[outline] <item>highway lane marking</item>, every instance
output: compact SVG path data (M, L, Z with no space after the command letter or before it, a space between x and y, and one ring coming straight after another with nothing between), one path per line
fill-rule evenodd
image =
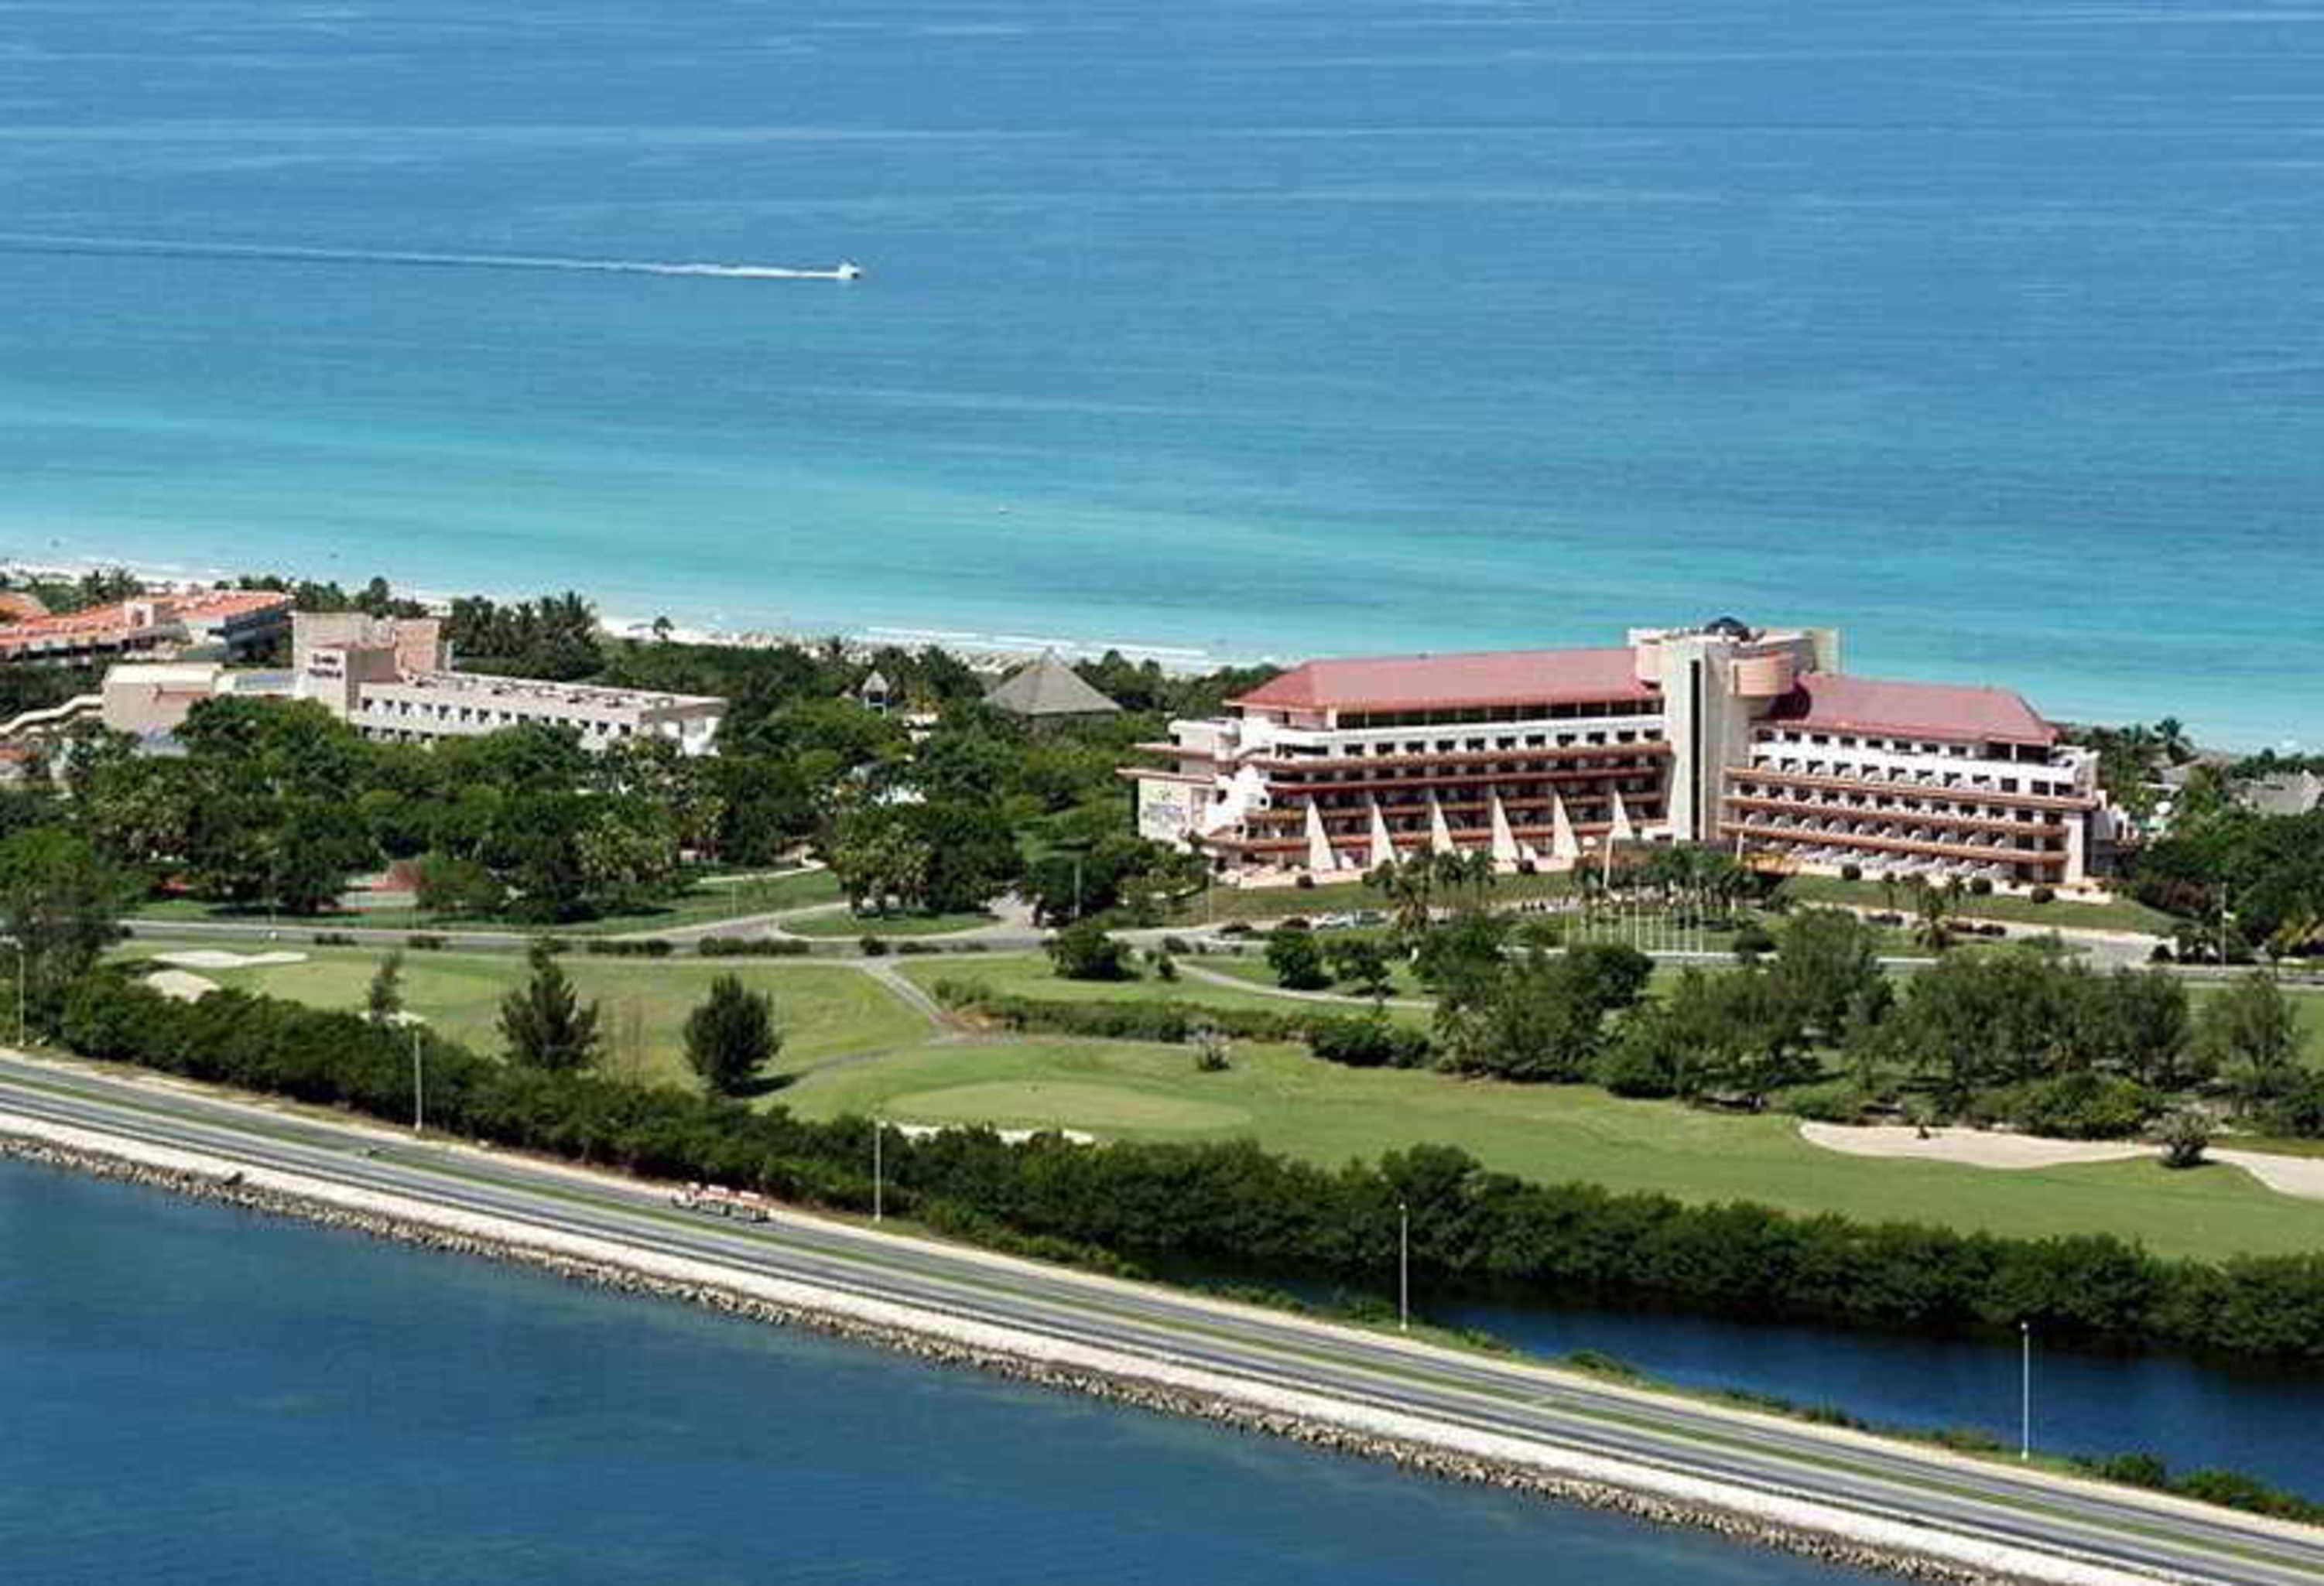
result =
M2084 1532L2126 1532L2178 1546L2233 1553L2261 1563L2306 1567L2271 1550L2217 1538L2191 1538L2152 1524L2123 1518L2092 1517L2058 1510L2037 1498L1960 1485L1931 1473L1868 1468L1833 1453L1805 1448L1789 1427L1775 1427L1784 1444L1773 1449L1737 1433L1700 1425L1700 1417L1683 1415L1692 1407L1681 1398L1672 1404L1680 1419L1655 1418L1650 1411L1572 1402L1575 1389L1554 1389L1516 1402L1554 1411L1566 1419L1633 1431L1662 1443L1675 1440L1714 1444L1765 1465L1790 1465L1842 1474L1911 1495L1940 1495L1969 1504L2049 1518ZM1119 1298L1080 1290L1071 1298L1093 1302L1088 1308L1143 1329L1206 1339L1246 1353L1320 1366L1394 1386L1426 1389L1477 1405L1497 1418L1507 1415L1512 1397L1422 1362L1384 1360L1374 1351L1369 1359L1352 1360L1331 1352L1326 1346L1290 1342L1273 1332L1268 1318L1255 1318L1253 1325L1267 1331L1253 1335L1183 1312L1159 1316L1123 1309ZM713 1233L700 1220L617 1190L540 1181L515 1163L515 1174L477 1172L405 1143L374 1148L374 1157L408 1172L428 1174L507 1194L573 1205L684 1231L696 1237ZM835 1244L821 1244L798 1236L798 1230L767 1231L734 1226L715 1231L746 1245L764 1242L770 1255L781 1251L888 1275L912 1277L973 1296L985 1295L1054 1311L1071 1303L1055 1293L1028 1297L982 1273L964 1272L937 1253L917 1262L900 1252L872 1251L839 1234ZM20 1083L23 1088L55 1093L85 1105L158 1115L182 1127L211 1129L226 1135L254 1134L328 1157L344 1151L327 1123L305 1123L303 1137L262 1118L217 1118L217 1108L193 1098L144 1095L120 1097L41 1079L19 1080L12 1076L0 1083ZM1499 1420L1498 1425L1471 1427L1522 1437L1539 1437L1553 1430ZM1375 1407L1443 1416L1444 1410L1375 1399ZM1665 1457L1621 1447L1604 1449L1600 1451L1655 1464ZM1892 1461L1910 1461L1914 1451L1908 1445L1878 1456ZM1139 1346L1151 1358L1171 1358L1149 1341ZM1174 1309L1174 1297L1164 1292L1151 1300L1158 1308ZM1035 1325L1003 1312L1001 1325L1023 1327ZM1771 1472L1742 1478L1761 1484L1784 1480ZM1307 1390L1346 1396L1349 1389L1309 1386ZM928 1299L905 1295L899 1303L927 1306ZM1836 1501L1830 1494L1797 1494L1825 1502ZM1075 1334L1034 1326L1072 1342ZM182 1109L189 1105L205 1114L189 1119ZM1252 1375L1249 1368L1226 1367L1231 1374ZM1120 1348L1120 1340L1100 1340L1103 1347ZM1840 1500L1862 1508L1865 1499ZM569 1230L604 1236L602 1230Z

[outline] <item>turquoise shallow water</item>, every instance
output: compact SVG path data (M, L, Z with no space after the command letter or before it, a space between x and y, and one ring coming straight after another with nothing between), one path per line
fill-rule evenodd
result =
M752 0L32 0L0 13L0 233L387 252L869 266L854 286L580 271L63 253L0 241L0 552L392 575L428 588L588 586L612 612L798 628L881 624L1259 653L1602 640L1627 623L1742 613L1843 625L1861 670L2015 683L2058 715L2180 714L2223 742L2320 741L2324 368L2311 311L2324 256L2324 18L2292 5L1636 3L879 0L817 13Z
M1835 1586L1861 1577L1609 1517L1398 1475L1389 1469L655 1303L621 1299L521 1271L414 1251L0 1161L0 1536L7 1579L32 1582L1123 1582L1372 1586L1554 1581L1620 1586Z

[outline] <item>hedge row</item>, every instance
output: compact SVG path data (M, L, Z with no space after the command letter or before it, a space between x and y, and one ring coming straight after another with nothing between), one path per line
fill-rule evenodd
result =
M2110 1236L2024 1240L1914 1224L1792 1216L1754 1205L1688 1206L1662 1196L1520 1181L1447 1147L1423 1147L1332 1170L1268 1154L1253 1143L1073 1145L1052 1135L1010 1146L989 1131L953 1131L885 1143L890 1207L958 1229L988 1231L1020 1248L1319 1278L1360 1287L1379 1284L1396 1270L1397 1204L1410 1206L1414 1274L1436 1292L1466 1288L1567 1305L1589 1297L1647 1298L1695 1312L1953 1329L2036 1323L2046 1334L2132 1344L2173 1343L2259 1356L2324 1358L2324 1253L2202 1262L2161 1260ZM869 1205L870 1124L858 1118L817 1123L678 1090L503 1065L425 1033L430 1116L448 1132L588 1162L758 1189L786 1200L859 1209ZM182 1004L108 972L75 986L63 1025L67 1044L87 1054L401 1119L410 1108L410 1035L344 1014L229 991Z

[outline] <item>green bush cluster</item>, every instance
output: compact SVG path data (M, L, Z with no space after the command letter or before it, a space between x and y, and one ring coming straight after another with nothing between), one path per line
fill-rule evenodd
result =
M675 946L669 940L662 938L631 939L614 938L588 938L583 943L583 951L592 956L666 958L671 955Z
M713 935L697 939L696 949L697 955L703 957L797 957L808 955L812 945L806 940L795 938L749 938Z

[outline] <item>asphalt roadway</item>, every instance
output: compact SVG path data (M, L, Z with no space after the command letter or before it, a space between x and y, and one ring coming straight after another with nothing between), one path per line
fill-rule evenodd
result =
M465 1147L451 1148L206 1096L183 1086L0 1056L0 1110L809 1283L952 1316L1559 1446L2172 1578L2258 1586L2324 1582L2324 1529L2299 1528L2046 1475L1594 1384L1527 1365L1213 1302L1157 1286L1120 1283L818 1219L787 1215L769 1225L735 1225L675 1210L663 1189L610 1175L589 1175Z

